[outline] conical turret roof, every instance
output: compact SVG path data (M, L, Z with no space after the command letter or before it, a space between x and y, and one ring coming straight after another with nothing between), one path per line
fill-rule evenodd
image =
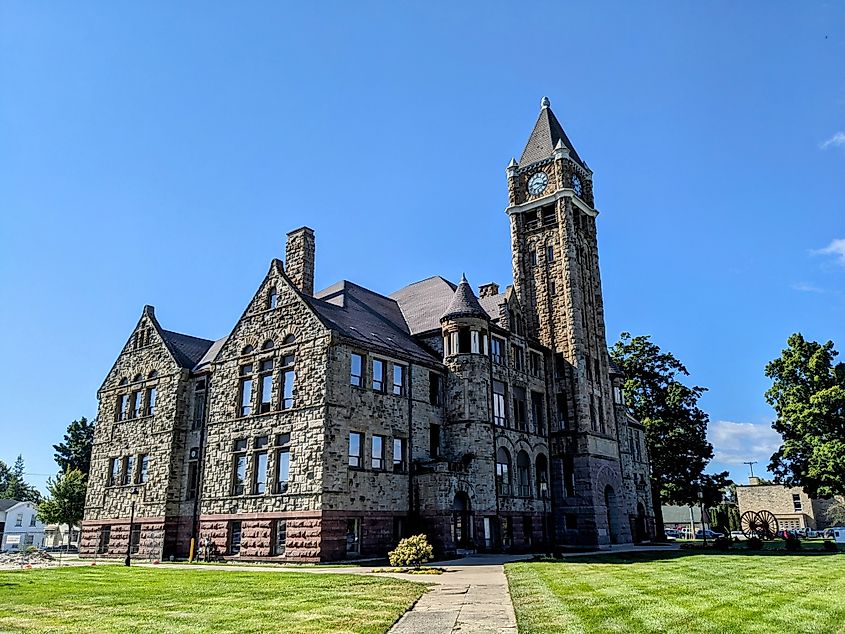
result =
M463 274L461 280L455 291L454 295L444 314L441 318L441 322L452 319L471 317L483 319L489 319L488 315L481 306L466 278Z
M519 161L519 166L524 167L531 164L551 157L555 147L560 141L570 152L570 157L578 164L586 169L586 166L579 156L550 107L549 98L543 97L540 114Z

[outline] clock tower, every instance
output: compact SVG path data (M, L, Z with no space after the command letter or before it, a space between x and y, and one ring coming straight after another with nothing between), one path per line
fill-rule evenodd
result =
M518 162L512 160L507 169L514 288L525 311L528 334L552 350L551 389L554 424L549 435L552 458L552 500L557 543L609 544L631 541L630 511L625 492L631 489L630 476L624 473L622 455L627 431L622 408L614 408L614 393L607 347L596 234L597 211L594 200L593 173L579 155L551 109L548 98L543 98L538 119Z

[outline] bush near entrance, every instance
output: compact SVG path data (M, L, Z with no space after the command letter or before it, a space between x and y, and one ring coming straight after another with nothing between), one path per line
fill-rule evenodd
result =
M388 556L391 566L398 567L411 567L418 568L423 564L433 559L433 549L424 534L420 534L408 538L402 539L397 546L395 550L389 552Z

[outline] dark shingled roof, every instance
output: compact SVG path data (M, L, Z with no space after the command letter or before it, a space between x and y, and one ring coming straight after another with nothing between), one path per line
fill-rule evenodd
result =
M348 338L358 341L367 346L374 346L396 354L402 357L409 357L430 363L442 361L422 346L411 335L397 301L345 280L317 293L314 297L302 296L312 307L326 326L341 333Z
M214 342L210 340L203 339L162 329L161 333L168 348L171 352L179 366L185 368L194 368L203 357Z
M569 150L571 158L582 167L586 169L586 166L580 158L556 117L548 105L544 105L519 161L519 167L525 167L533 163L547 159L551 157L555 146L560 139ZM544 104L548 103L544 98Z
M488 315L481 306L465 276L463 274L461 280L454 294L450 303L446 309L440 320L441 322L449 319L464 318L469 317L487 319Z
M390 297L396 301L411 333L416 334L433 330L439 330L441 326L439 320L446 310L453 297L457 286L440 276L434 276L411 284L391 294Z
M7 510L18 503L18 501L13 499L0 499L0 513Z

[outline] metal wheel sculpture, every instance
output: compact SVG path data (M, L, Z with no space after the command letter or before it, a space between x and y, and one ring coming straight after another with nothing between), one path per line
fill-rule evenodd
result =
M778 533L778 522L775 516L767 510L764 510L759 512L747 511L740 516L740 526L744 535L748 538L755 537L770 540L775 538Z

